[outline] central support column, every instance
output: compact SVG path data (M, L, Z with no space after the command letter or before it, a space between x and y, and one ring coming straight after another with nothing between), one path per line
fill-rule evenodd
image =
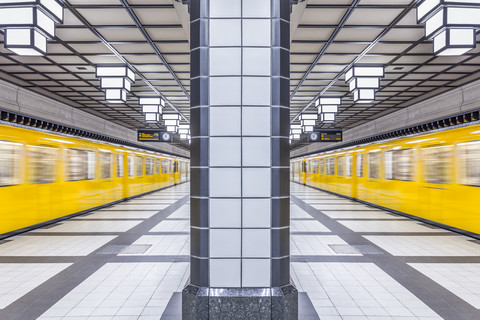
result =
M183 319L298 319L297 292L290 282L289 173L289 35L290 0L193 0L191 4L191 193L191 280L183 292Z

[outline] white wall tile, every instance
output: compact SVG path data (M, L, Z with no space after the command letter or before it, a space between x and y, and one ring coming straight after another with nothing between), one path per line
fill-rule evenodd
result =
M266 137L249 137L247 138L242 138L242 166L271 166L271 139Z
M209 270L210 286L220 288L237 287L241 287L241 259L211 259L209 263Z
M217 257L234 258L241 257L241 229L210 229L209 238L209 243L210 257L214 258Z
M241 138L223 137L212 137L209 139L210 151L209 158L210 162L210 166L241 166Z
M241 105L241 77L211 77L209 85L209 93L210 105L218 105L222 106L235 105Z
M271 271L271 261L268 259L242 259L242 287L270 287Z
M271 52L270 48L243 48L243 75L265 75L267 76L271 74Z
M242 93L243 105L271 105L271 77L242 77L243 85L243 89Z
M271 229L242 229L242 257L254 257L269 258L271 255Z
M245 197L271 197L271 172L270 168L243 168L242 171L242 195Z
M271 199L242 199L242 223L244 228L271 228Z
M241 169L229 168L211 168L209 171L209 193L210 197L241 197Z
M242 208L240 199L209 199L209 224L211 228L241 228L242 218L241 212Z
M231 0L227 1L223 0L210 0L209 4L210 8L210 18L235 17L241 17L241 0Z
M243 0L243 10L242 14L244 18L248 18L255 17L255 18L262 17L267 18L271 17L271 0Z
M242 63L241 56L241 48L210 48L209 55L209 59L210 75L214 76L217 75L241 75L241 67Z
M241 46L241 19L211 19L210 22L210 46Z
M211 136L240 136L241 132L241 120L240 122L241 114L241 107L210 107L209 110L210 114L209 115L209 132Z
M243 22L243 46L260 46L269 47L271 44L271 21L267 19L244 19Z
M251 136L270 136L271 132L271 109L266 107L244 107L242 110L242 135Z

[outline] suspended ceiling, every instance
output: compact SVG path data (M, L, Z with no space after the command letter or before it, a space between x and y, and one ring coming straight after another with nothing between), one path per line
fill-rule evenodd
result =
M424 39L424 26L416 23L416 0L307 0L293 7L291 33L291 117L293 121L301 111L315 112L312 103L318 95L344 97L336 123L325 127L351 128L435 95L480 78L480 47L458 57L434 57L432 41ZM166 112L177 109L189 120L189 49L188 10L186 6L172 0L65 0L65 23L56 26L56 38L49 41L47 57L23 57L15 55L0 45L0 78L30 89L129 128L147 127L137 97L161 94L169 101ZM125 104L110 104L106 102L98 80L95 76L95 64L127 63L136 71L136 80ZM355 104L344 80L344 72L355 63L385 65L385 76L382 80L374 102L369 104Z

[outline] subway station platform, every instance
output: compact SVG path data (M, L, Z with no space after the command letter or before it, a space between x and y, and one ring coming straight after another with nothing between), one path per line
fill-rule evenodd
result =
M422 319L469 320L480 319L480 244L477 240L399 216L298 184L291 184L291 275L299 293L299 319L358 320L405 320ZM42 320L181 319L181 292L189 277L189 184L183 184L17 236L0 242L0 320Z

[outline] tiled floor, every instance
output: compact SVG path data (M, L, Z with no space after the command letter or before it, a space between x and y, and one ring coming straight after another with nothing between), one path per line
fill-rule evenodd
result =
M468 237L459 235L320 191L292 183L291 214L291 276L298 289L310 302L310 309L318 315L307 319L338 320L480 320L480 245ZM171 307L188 279L189 257L189 222L188 183L154 193L51 226L11 238L0 243L0 320L128 320L162 319L162 314Z

